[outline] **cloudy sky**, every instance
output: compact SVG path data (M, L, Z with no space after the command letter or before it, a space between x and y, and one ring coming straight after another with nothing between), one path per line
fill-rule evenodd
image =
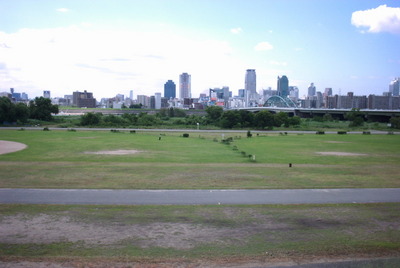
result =
M192 96L197 97L211 87L229 86L234 95L244 86L245 69L256 69L258 90L269 87L276 89L277 76L288 75L290 85L299 87L301 96L306 94L308 85L313 82L319 91L332 86L334 94L345 94L352 90L356 95L383 94L393 77L400 77L400 1L356 0L143 0L0 0L0 93L14 87L16 92L26 92L30 97L41 96L44 90L50 90L52 97L63 96L77 90L93 92L96 98L112 97L118 94L128 95L131 89L135 94L153 95L157 92L163 92L163 84L171 78L178 85L180 73L187 72L192 75Z

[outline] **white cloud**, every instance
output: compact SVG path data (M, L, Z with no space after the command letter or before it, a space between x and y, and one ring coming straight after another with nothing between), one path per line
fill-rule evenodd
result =
M358 27L364 27L368 28L367 31L372 33L387 32L396 34L400 34L400 8L387 7L387 5L382 5L374 9L365 10L353 12L351 22L354 26Z
M132 30L101 29L89 28L81 26L70 26L72 27L45 29L23 29L11 34L0 31L0 61L5 67L2 88L8 88L13 87L20 92L27 92L33 97L27 88L32 89L38 96L44 90L50 90L53 96L62 96L77 90L85 90L92 91L96 98L116 96L112 94L128 92L133 89L135 94L152 95L156 92L163 92L163 85L169 78L178 83L179 74L186 71L192 75L192 96L197 97L199 93L211 87L236 84L243 84L245 65L232 58L233 50L227 42L216 40L198 40L169 32L155 32Z
M56 11L64 13L69 12L69 9L67 8L59 8L57 9L56 10Z
M235 34L239 34L243 31L242 28L238 27L236 28L234 28L230 30L231 32L231 33Z
M257 51L261 51L272 50L273 48L273 46L268 42L261 42L259 43L253 48Z
M273 60L272 59L269 63L272 65L283 66L287 66L287 62L281 62Z

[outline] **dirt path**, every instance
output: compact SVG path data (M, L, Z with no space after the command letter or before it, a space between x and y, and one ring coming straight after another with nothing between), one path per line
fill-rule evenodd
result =
M0 155L18 151L22 150L27 148L27 145L21 143L9 141L0 140Z

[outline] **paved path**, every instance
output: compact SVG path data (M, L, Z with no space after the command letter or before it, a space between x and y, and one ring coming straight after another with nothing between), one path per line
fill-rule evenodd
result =
M380 188L378 189L304 189L282 190L109 190L75 189L0 189L0 203L7 204L17 203L20 204L86 204L141 205L145 204L160 205L174 204L179 205L212 204L319 204L342 203L367 203L390 202L400 202L400 188Z

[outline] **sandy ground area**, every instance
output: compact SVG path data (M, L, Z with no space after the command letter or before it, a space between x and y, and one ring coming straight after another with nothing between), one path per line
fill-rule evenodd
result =
M115 150L111 151L103 151L89 152L85 152L85 154L89 154L110 155L121 155L136 154L141 152L142 151L134 150Z
M22 150L28 147L27 146L27 145L21 143L8 141L0 140L0 154L5 154Z

